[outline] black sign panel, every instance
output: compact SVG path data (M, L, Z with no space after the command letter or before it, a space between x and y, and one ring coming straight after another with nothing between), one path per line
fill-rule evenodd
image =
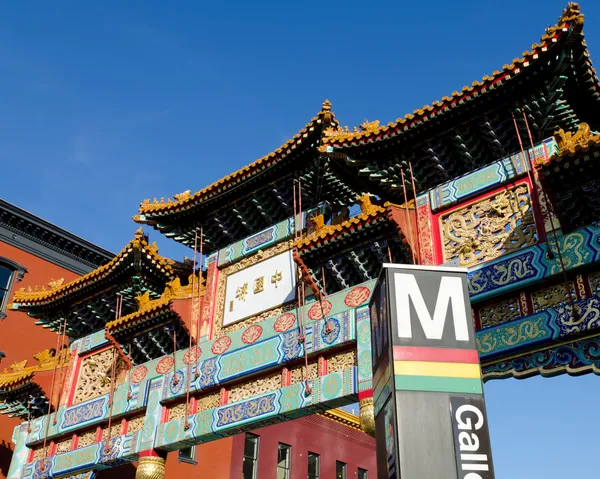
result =
M398 447L397 422L395 412L395 398L391 395L376 418L376 430L377 478L380 479L399 479L400 477L398 470Z
M387 282L385 276L382 276L375 287L370 304L371 342L372 340L372 367L374 377L378 379L382 376L389 364L391 359L390 354L391 345L390 340L390 334ZM375 379L372 386L376 385Z
M482 396L476 395L472 396L450 396L451 416L458 476L459 479L495 479L492 461L491 447L484 401Z
M420 268L416 267L404 268L400 265L387 267L387 278L389 282L390 300L389 311L392 329L392 344L400 346L443 347L457 349L476 349L474 329L468 291L466 270L462 268Z

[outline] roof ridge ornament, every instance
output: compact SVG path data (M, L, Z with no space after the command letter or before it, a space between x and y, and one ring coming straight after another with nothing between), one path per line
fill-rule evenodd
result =
M554 133L554 138L556 139L558 148L558 156L562 156L566 154L572 155L576 153L577 150L582 149L586 149L592 141L596 142L600 139L600 135L594 135L591 130L590 126L587 123L583 122L579 125L577 132L573 133L569 131L564 131L562 128Z

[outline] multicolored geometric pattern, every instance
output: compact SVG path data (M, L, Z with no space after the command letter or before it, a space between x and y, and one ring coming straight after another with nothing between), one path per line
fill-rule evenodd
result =
M468 350L441 348L393 346L393 360L395 390L477 394L483 393L478 354L477 350Z

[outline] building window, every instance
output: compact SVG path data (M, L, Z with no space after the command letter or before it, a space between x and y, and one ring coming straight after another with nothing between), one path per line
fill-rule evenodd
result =
M290 479L291 457L291 446L284 444L280 443L278 447L277 477L277 479Z
M346 464L342 462L338 461L336 461L336 479L346 479Z
M368 471L364 469L358 468L358 475L357 479L368 479Z
M179 450L178 456L179 462L184 462L189 463L195 465L197 464L196 455L196 448L197 447L194 446Z
M245 439L244 452L243 464L242 479L257 479L257 466L258 458L259 440L259 436L253 435L255 434L246 433Z
M320 455L308 451L308 479L320 479Z
M6 318L6 308L7 308L11 290L16 276L17 282L20 282L24 274L27 270L23 267L13 261L6 258L0 257L0 319Z

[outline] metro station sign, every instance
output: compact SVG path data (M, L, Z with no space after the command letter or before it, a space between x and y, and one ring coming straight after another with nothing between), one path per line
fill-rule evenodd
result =
M373 392L377 434L378 478L437 477L468 479L490 479L494 477L481 374L467 286L467 269L461 268L385 264L381 273L370 302L373 366Z

